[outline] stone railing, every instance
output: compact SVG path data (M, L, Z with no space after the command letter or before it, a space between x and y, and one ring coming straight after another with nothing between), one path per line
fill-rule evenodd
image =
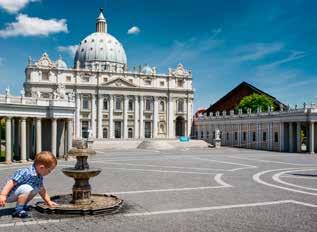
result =
M317 104L311 103L313 104L308 105L304 104L302 108L297 108L297 106L293 107L294 108L288 107L288 109L286 110L276 111L272 111L272 109L270 109L266 112L262 112L260 108L257 109L257 112L251 112L251 108L250 110L249 108L245 114L241 109L237 112L233 111L232 109L228 115L226 111L220 112L218 111L214 113L210 112L210 116L203 115L198 117L198 121L210 120L225 119L251 118L273 116L285 116L297 114L317 114Z
M22 95L20 96L4 95L0 95L0 105L1 103L8 104L19 104L24 105L43 106L50 106L69 107L75 107L75 103L73 100L65 99L50 99L40 98L26 97Z

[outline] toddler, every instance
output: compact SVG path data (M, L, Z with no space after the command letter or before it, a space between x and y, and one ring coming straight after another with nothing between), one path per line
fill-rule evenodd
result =
M26 204L33 199L38 192L42 198L48 206L52 207L57 204L51 200L43 184L43 177L49 174L57 165L57 161L54 155L50 152L46 151L42 151L35 156L34 163L29 167L24 168L17 170L11 178L6 184L0 193L0 207L5 205L7 203L16 202L16 207L14 212L11 216L16 217L24 218L29 216L27 212L29 208Z

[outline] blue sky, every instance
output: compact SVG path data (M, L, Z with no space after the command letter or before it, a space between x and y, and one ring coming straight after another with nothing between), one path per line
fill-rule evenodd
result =
M127 56L130 70L134 65L147 64L157 67L159 73L167 73L167 69L181 63L187 68L192 69L195 89L195 110L199 107L207 107L241 82L246 81L276 97L282 102L292 105L316 101L317 91L317 23L316 16L317 2L293 0L277 1L217 0L219 1L206 0L202 1L184 0L137 1L133 0L93 0L87 1L63 0L0 0L0 89L1 93L8 85L14 94L18 94L24 83L24 70L29 55L38 60L43 52L47 52L52 60L56 60L60 54L70 67L73 63L72 51L77 44L89 34L95 31L95 21L100 7L104 8L108 26L108 32L117 38L124 46Z

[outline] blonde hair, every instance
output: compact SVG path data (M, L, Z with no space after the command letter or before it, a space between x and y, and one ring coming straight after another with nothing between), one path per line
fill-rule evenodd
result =
M36 154L34 161L34 165L38 165L42 164L43 165L47 168L58 165L57 164L57 160L56 158L51 152L47 151L43 151Z

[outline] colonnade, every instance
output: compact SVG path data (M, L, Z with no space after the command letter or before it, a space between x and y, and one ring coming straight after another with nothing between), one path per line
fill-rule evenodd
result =
M205 121L200 123L196 123L195 129L196 131L195 136L199 139L203 139L212 143L214 138L213 134L216 129L221 130L222 137L221 137L223 145L228 146L242 147L249 148L267 150L271 150L286 152L308 152L315 155L317 142L316 135L316 122L312 121L300 122L267 122L263 123L259 122L249 122L247 121L239 123L212 122Z
M13 158L18 159L22 162L25 162L30 159L34 158L35 154L43 150L49 150L56 156L61 157L72 147L73 127L73 123L72 119L56 118L39 118L17 117L5 117L5 162L10 164L13 160Z

